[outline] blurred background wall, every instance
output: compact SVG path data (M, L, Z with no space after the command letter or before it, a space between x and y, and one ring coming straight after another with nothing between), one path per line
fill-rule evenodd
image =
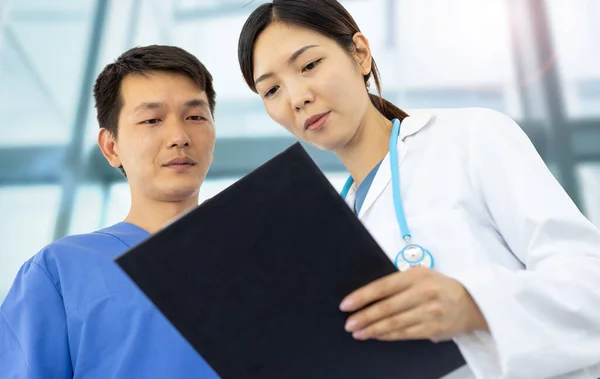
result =
M151 44L176 44L197 55L213 74L217 93L217 144L214 164L201 191L201 200L211 197L295 141L267 117L259 98L245 86L237 64L237 37L247 15L264 1L225 0L0 0L0 302L5 296L20 265L48 243L67 234L89 232L122 220L129 209L129 191L120 173L106 164L95 143L98 128L90 88L101 69L129 47ZM600 221L600 0L347 0L343 2L369 39L383 78L384 96L404 109L479 106L494 108L514 118L531 138L541 155L578 206L599 227ZM308 150L335 186L340 188L347 175L332 154Z

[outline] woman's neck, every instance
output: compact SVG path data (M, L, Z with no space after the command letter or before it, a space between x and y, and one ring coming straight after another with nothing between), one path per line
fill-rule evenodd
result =
M335 153L342 162L354 180L357 186L364 180L369 173L387 154L389 150L389 139L392 127L392 122L379 113L371 104L369 110L359 126L355 134L348 144Z

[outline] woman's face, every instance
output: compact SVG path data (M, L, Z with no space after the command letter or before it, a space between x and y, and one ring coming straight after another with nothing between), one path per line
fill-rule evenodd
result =
M319 33L306 28L275 22L268 26L257 38L253 51L254 81L258 92L270 117L298 138L321 149L334 151L343 147L352 139L358 128L364 121L370 102L363 78L371 69L371 56L366 39L359 32L354 38L358 50L352 57L333 40Z

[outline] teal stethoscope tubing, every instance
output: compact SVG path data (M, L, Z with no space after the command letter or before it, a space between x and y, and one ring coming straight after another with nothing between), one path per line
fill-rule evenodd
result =
M400 258L410 265L418 265L423 263L430 268L433 267L433 257L427 250L418 245L411 244L411 233L407 223L402 202L400 188L399 161L398 157L397 144L400 131L401 122L397 119L393 119L393 126L389 142L390 160L392 179L393 199L396 218L403 238L407 245L399 252L394 263L400 269L398 262ZM412 260L405 256L405 252L410 248L419 248L422 252L420 259ZM342 190L341 195L345 199L354 181L350 175Z

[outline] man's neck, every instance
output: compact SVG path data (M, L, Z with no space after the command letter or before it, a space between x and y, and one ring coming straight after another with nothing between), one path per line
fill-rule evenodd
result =
M153 234L160 230L168 224L194 208L198 205L198 195L179 201L161 201L146 199L133 198L130 211L124 221L135 225Z

